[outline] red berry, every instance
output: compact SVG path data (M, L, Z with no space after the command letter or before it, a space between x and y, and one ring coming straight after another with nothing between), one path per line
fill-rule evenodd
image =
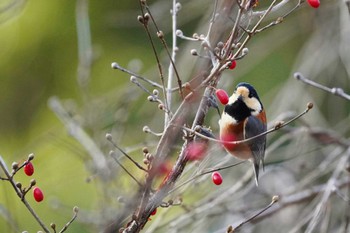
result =
M212 175L212 180L215 185L221 185L223 181L223 179L220 173L218 172L213 172Z
M34 198L37 202L41 202L44 198L43 192L42 192L40 188L36 187L33 189L33 194Z
M233 70L236 66L236 62L237 61L233 60L230 65L229 68L229 69Z
M229 101L229 97L227 93L222 89L217 89L216 91L216 95L220 102L224 105L226 105Z
M314 8L318 8L320 5L320 0L308 0L309 5Z
M34 168L33 164L29 161L24 167L24 171L27 176L32 176L34 172Z
M152 212L151 214L152 216L156 214L157 212L157 208L155 208Z
M204 157L206 149L207 149L207 144L202 142L193 142L189 144L187 148L187 155L189 160L192 161L196 160L200 160Z

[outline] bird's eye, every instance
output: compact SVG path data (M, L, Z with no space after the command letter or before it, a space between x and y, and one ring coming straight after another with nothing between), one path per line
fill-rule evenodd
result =
M253 96L250 92L248 96L250 98L252 98Z

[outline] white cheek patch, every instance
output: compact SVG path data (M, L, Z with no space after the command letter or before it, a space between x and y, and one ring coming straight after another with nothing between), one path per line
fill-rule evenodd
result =
M257 99L253 97L254 98L246 98L244 102L246 103L247 107L253 110L251 113L251 114L255 116L259 114L262 110L261 104L260 103Z

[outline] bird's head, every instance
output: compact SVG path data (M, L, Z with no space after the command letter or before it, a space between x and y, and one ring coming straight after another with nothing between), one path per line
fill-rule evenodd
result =
M263 106L256 91L253 86L247 83L243 82L237 85L234 92L230 98L228 103L225 107L224 112L233 118L238 122L243 120L247 117L251 115L257 115L263 110Z

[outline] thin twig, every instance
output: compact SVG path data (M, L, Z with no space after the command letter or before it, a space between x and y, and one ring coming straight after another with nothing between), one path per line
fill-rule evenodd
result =
M158 37L161 41L164 48L165 49L170 60L170 67L172 68L171 71L172 73L174 70L178 83L178 84L180 95L182 99L184 98L182 88L182 82L179 75L175 65L175 58L177 46L176 41L176 19L177 13L176 0L173 0L172 17L172 28L173 34L172 49L172 53L170 54L169 48L164 38L163 32L160 30L155 20L154 19L152 14L148 5L145 6L147 11L148 12L155 27L156 28ZM168 85L171 80L169 81L170 78L168 76ZM172 89L168 87L168 90Z
M258 216L262 214L269 209L277 202L278 202L279 197L278 196L274 196L272 199L271 203L257 213L252 216L246 220L242 222L237 226L232 229L232 231L227 231L231 233L231 232L235 232L236 231L240 228L245 224L253 220L258 217Z
M77 217L78 215L78 211L79 211L78 207L75 206L73 209L73 214L74 212L73 216L70 221L68 221L59 233L61 233L65 232L68 228L74 221Z
M234 39L234 38L236 34L237 29L238 31L239 23L240 23L244 8L240 6L238 11L234 25L231 31L230 36L225 45L225 52L223 56L224 61L231 53L231 49ZM243 3L241 4L245 4L246 0L243 0ZM243 48L244 45L243 44L241 48Z
M309 79L305 78L300 72L296 72L295 74L294 72L294 78L307 84L320 89L324 91L328 92L336 96L338 96L350 101L350 95L346 94L342 88L336 87L331 88L327 87Z
M163 86L158 83L143 77L125 68L121 66L116 62L113 62L111 65L111 66L113 69L117 69L121 71L137 78L155 87L162 88L162 87Z
M141 187L142 187L142 184L134 177L132 173L127 170L126 167L125 167L121 164L116 156L114 151L112 151L109 153L110 155L115 161L129 176Z
M277 11L283 7L291 1L289 0L283 0L277 4L271 9L271 13L273 13ZM292 9L285 15L288 15L293 12L296 8L300 7L300 5L306 0L299 0L296 6ZM266 11L267 10L263 10L261 11L257 11L253 12L253 16L255 16L259 17L265 13Z
M171 92L174 75L175 69L175 65L174 65L176 57L177 43L177 17L176 0L173 0L172 7L172 45L171 64L169 64L168 71L167 93L167 96L168 100L167 100L169 109L170 108L172 108L172 94ZM170 119L169 113L168 115L166 112L165 117L164 126L167 126ZM179 91L180 89L182 94L182 89L180 85L179 87Z
M204 175L209 174L213 172L227 169L233 167L237 166L247 161L241 161L230 165L229 165L221 167L213 168L207 170L201 173L196 175L180 184L168 192L168 194L172 193L178 189L189 183L194 180L195 180Z
M245 143L255 139L273 132L278 130L293 122L301 117L307 113L313 106L311 103L308 103L308 105L306 109L302 112L288 121L286 122L280 122L274 127L262 133L246 139L237 141L226 141L220 140L210 137L209 137L198 132L197 131L184 126L181 126L183 129L200 137L211 141L223 144L223 143L227 144L231 144L235 145Z
M144 172L148 172L148 170L147 169L143 167L131 157L122 149L114 142L111 134L106 134L106 139L118 150L126 157L137 167L141 170L146 171Z
M214 24L216 17L218 5L218 0L215 0L214 7L211 20L210 21L207 34L207 36L208 38L211 33L212 28Z
M261 23L269 13L273 7L277 0L273 0L269 7L268 8L260 18L253 28L250 31L250 33L248 33L246 38L242 43L241 45L236 52L232 57L233 58L238 57L241 52L250 39L251 39L256 32ZM237 26L237 22L235 22L235 26ZM243 9L241 7L239 12ZM232 46L232 41L230 41L231 43Z
M142 14L142 16L144 19L142 25L143 25L150 43L154 56L155 57L158 69L161 82L161 88L163 92L165 102L165 106L168 110L169 109L167 101L167 92L166 90L164 77L163 70L158 53L155 46L151 33L148 26L148 20L145 19L145 15L144 8L145 7L148 12L149 18L150 16L154 24L155 24L152 14L150 14L146 1L140 1L142 0L139 1L140 5L140 9Z

